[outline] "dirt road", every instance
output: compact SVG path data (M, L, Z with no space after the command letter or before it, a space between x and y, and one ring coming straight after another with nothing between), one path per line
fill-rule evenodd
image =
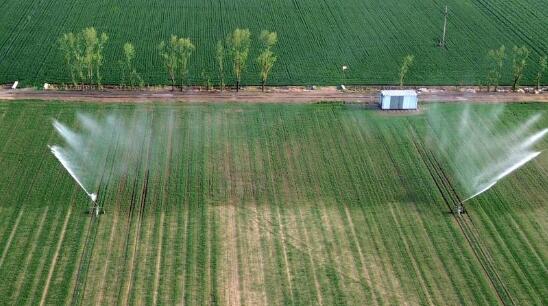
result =
M212 92L193 90L183 92L164 90L127 91L114 89L109 89L101 91L60 91L54 90L42 91L31 89L12 90L0 89L0 100L45 100L118 103L129 102L179 102L194 103L205 102L209 103L224 102L276 103L314 103L324 101L329 102L338 101L350 103L361 103L372 104L378 102L378 93L373 91L365 92L339 91L333 88L326 88L317 90L284 90L278 89L263 93L258 91L222 92ZM438 90L419 93L420 102L481 102L492 103L536 101L541 102L548 102L548 92L537 94L515 93L496 93L461 91Z

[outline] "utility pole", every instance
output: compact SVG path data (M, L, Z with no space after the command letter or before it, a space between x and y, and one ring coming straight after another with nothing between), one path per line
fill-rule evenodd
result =
M448 7L447 5L445 6L444 19L443 34L442 39L440 43L440 47L445 47L446 41L446 33L447 23L448 11Z

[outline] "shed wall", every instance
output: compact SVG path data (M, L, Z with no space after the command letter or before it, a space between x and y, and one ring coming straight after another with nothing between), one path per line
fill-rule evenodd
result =
M402 107L394 108L394 103L391 108L391 103L392 97L396 97L395 96L385 95L380 94L380 99L381 109L386 110L393 109L417 109L418 101L418 97L416 96L403 96L403 104L400 104L401 106Z

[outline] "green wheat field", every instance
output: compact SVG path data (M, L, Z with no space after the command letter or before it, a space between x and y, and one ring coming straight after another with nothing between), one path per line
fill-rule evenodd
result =
M123 304L252 305L495 305L503 302L527 305L547 305L548 215L548 157L545 153L467 204L466 233L451 213L446 198L449 193L462 198L466 195L453 178L451 161L432 148L425 136L433 133L426 114L435 106L446 122L458 122L462 104L425 104L420 113L385 113L355 105L333 104L290 105L216 104L98 104L22 101L0 103L0 303L13 305L64 304L93 305ZM100 165L99 202L106 213L94 219L87 212L91 202L47 148L62 141L51 126L54 118L78 130L76 113L84 113L100 118L113 112L143 127L147 137L113 141L105 162ZM510 104L503 109L501 130L512 129L534 113L544 115L535 125L543 129L548 123L544 104ZM483 116L492 111L493 105L473 104L470 111ZM120 173L113 173L121 160L133 165ZM117 142L131 141L138 150L125 150ZM547 148L548 141L542 140L538 149Z
M279 42L273 51L279 56L268 83L272 85L316 85L355 84L396 84L403 57L408 54L415 55L415 62L406 80L410 85L478 85L486 82L489 63L487 51L505 45L508 51L503 70L502 84L510 84L512 59L511 51L514 46L525 46L532 50L522 84L533 84L540 57L548 52L548 36L546 32L548 16L548 2L544 0L456 0L439 1L411 0L349 0L339 1L317 0L278 0L270 1L248 0L117 0L62 0L54 1L32 0L0 0L0 83L12 83L18 79L23 86L70 83L70 75L63 66L63 58L57 42L63 33L79 31L86 27L95 27L98 31L107 33L110 38L105 50L105 62L102 71L104 84L120 84L122 75L120 63L123 43L132 41L137 51L136 64L147 85L170 84L159 55L158 44L172 35L191 38L197 48L191 59L190 82L202 86L208 77L216 84L218 77L215 59L215 44L238 27L251 29L253 41L247 70L242 79L244 85L259 84L259 69L255 61L260 48L258 37L261 29L278 32ZM442 35L444 19L443 13L447 4L449 11L447 29L447 50L436 47ZM228 73L226 82L230 85L234 84L234 77ZM350 68L344 77L341 68L344 64ZM548 83L548 74L544 75L542 83ZM230 72L231 66L227 61L225 69Z

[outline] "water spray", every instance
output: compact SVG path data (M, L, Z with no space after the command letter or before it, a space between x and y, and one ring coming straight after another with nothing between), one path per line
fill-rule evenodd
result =
M62 152L63 148L53 145L55 146L48 146L53 154L55 156L65 169L76 182L91 199L92 203L96 203L97 198L97 194L89 192L78 178L74 172L68 160L66 160Z
M88 114L76 113L74 125L77 129L52 118L52 124L59 137L60 143L55 143L49 146L51 152L75 181L91 200L89 212L93 217L104 213L103 202L98 196L104 175L108 175L109 182L113 182L124 174L132 176L132 169L138 169L139 160L133 159L116 158L116 151L123 152L134 155L130 152L142 152L141 144L148 140L152 137L147 127L148 121L148 112L143 112L136 110L133 115L121 116L114 111L100 117L96 117ZM134 141L138 139L143 141Z
M457 205L456 210L458 208L464 212L463 204L491 189L501 180L540 155L543 151L534 148L548 133L548 128L543 127L539 129L538 125L543 115L539 113L533 115L510 130L501 130L499 125L503 122L504 106L500 105L490 109L487 113L482 112L478 113L473 111L468 104L463 110L458 120L452 121L434 108L428 112L428 120L432 127L433 136L440 150L446 154L451 163L452 171L464 189L466 198Z
M523 159L512 165L501 173L486 186L476 193L468 198L462 201L461 204L468 201L485 192L491 188L498 183L498 181L502 179L516 170L520 168L524 165L530 161L534 159L542 153L544 151L538 151L540 152L535 152L528 155Z

